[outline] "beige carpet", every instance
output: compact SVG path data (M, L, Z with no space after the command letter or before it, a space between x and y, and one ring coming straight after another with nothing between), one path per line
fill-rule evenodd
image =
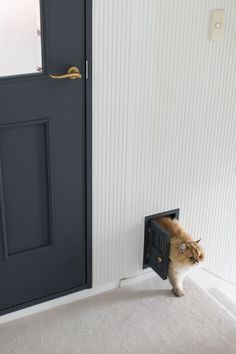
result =
M181 298L175 298L169 290L169 284L156 277L128 287L111 291L106 293L49 311L0 326L0 354L115 354L196 354L236 354L236 319L216 303L206 292L199 288L190 280L186 280L186 296Z

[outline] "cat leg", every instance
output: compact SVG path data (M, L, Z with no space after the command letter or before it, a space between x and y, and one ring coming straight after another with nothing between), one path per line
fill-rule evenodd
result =
M184 295L183 282L184 277L182 273L175 270L174 267L171 266L170 265L168 274L169 280L172 286L172 292L178 297L182 296Z

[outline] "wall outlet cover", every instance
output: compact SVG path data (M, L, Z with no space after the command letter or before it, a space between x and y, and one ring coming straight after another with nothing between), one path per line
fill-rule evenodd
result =
M211 14L210 33L210 40L213 41L220 41L224 40L225 34L225 10L223 9L219 9L221 10L213 10Z

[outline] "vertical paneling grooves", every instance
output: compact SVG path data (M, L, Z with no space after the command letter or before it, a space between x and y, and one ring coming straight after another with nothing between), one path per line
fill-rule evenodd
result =
M201 238L207 252L206 269L229 281L236 283L236 171L235 166L236 140L236 2L232 0L164 0L94 0L93 5L93 162L93 277L95 285L118 279L141 270L142 264L144 215L180 207L181 211L180 218L195 238ZM226 39L222 42L209 42L208 37L210 11L216 8L226 8Z

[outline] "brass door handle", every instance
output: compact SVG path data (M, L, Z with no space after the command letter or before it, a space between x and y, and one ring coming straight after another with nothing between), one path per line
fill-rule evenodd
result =
M66 74L58 75L49 75L50 78L57 79L67 79L65 78L72 79L81 79L82 77L82 76L78 68L74 66L68 69Z

